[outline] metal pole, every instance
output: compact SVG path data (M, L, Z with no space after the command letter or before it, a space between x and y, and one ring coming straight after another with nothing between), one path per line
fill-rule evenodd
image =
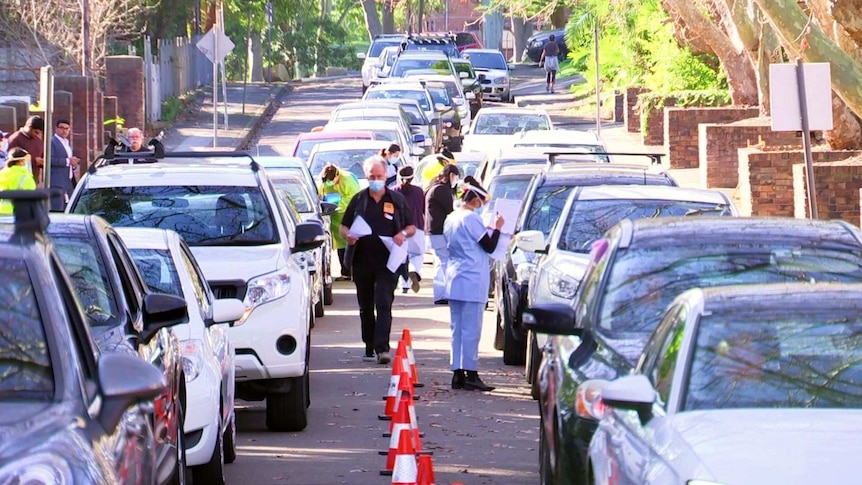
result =
M807 99L805 89L805 85L804 66L802 58L796 58L796 69L801 120L806 169L807 188L811 219L818 219L818 213L813 168L813 162L811 146L811 138L807 106Z
M271 83L273 82L272 71L272 26L274 14L273 10L273 6L271 2L267 2L268 34L268 77L267 82Z
M81 60L82 66L82 76L89 76L91 64L90 39L90 17L89 0L82 0L82 56Z
M247 12L247 28L246 47L245 66L244 70L243 93L242 110L242 114L245 115L246 109L246 95L247 83L249 75L249 57L251 53L249 51L250 38L251 28L250 24L251 20L251 12L250 8Z
M51 139L53 135L53 122L52 118L53 106L54 80L53 70L51 66L46 66L41 68L40 75L40 106L44 111L43 119L44 123L43 138L44 149L43 152L43 187L50 188L51 156ZM49 199L49 208L50 206L50 197Z
M213 147L218 147L218 80L218 61L217 61L219 53L218 43L219 35L219 24L214 22L213 29L214 39L213 43L214 47L213 66L212 94L213 100Z
M596 19L594 26L595 61L596 80L596 130L597 134L601 134L601 90L600 69L599 46L599 28L598 19Z

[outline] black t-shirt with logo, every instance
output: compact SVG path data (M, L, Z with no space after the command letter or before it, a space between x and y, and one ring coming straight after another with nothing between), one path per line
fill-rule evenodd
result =
M389 257L389 252L378 236L385 236L392 237L407 226L413 225L412 215L407 208L406 202L401 194L386 189L379 203L375 201L365 189L350 200L342 219L342 224L350 229L358 214L362 216L371 228L372 235L360 238L355 245L353 257L353 264L378 269L385 268Z

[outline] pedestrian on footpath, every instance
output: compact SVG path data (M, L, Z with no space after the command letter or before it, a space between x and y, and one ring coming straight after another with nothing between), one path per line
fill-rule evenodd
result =
M434 269L433 296L435 304L447 304L446 287L446 265L449 253L444 235L444 223L448 215L453 212L454 208L455 189L460 178L461 174L457 166L450 164L445 166L439 174L432 180L431 184L425 193L426 208L425 221L425 227L434 255Z
M421 188L413 184L414 170L412 166L405 166L400 169L398 173L400 184L395 190L403 195L412 214L414 225L417 228L414 235L408 240L408 260L401 268L401 279L402 293L407 293L410 287L416 294L420 289L421 276L420 272L424 261L425 245L425 232L419 228L425 228L425 195Z
M446 269L452 335L450 365L453 372L452 389L490 391L495 388L484 384L478 374L478 351L484 310L487 302L490 283L489 264L489 255L496 250L504 220L499 214L495 217L493 232L489 234L478 212L491 197L488 193L473 177L467 176L462 186L462 206L446 218L444 232L449 251L449 259Z
M327 164L321 173L322 183L319 187L318 194L321 200L338 205L338 211L330 216L330 230L339 260L341 276L335 279L341 281L351 280L351 273L349 265L345 264L345 253L347 246L347 239L341 235L340 230L343 216L351 200L360 190L360 186L353 174L332 164Z
M69 139L71 131L70 121L60 118L55 124L56 132L51 139L51 168L49 184L51 189L51 211L62 212L65 208L75 184L74 174L80 159L74 156Z
M541 67L544 63L544 68L546 72L546 92L555 93L554 88L556 76L556 72L559 68L559 61L558 56L560 52L559 47L555 39L555 35L551 34L548 41L543 48L539 63Z
M11 190L35 190L37 186L36 182L31 170L28 166L30 162L30 156L27 151L21 148L14 148L8 152L4 168L0 170L0 191ZM14 207L11 201L0 199L0 215L11 215L14 211Z
M21 148L30 156L29 163L37 186L43 186L44 154L44 147L42 139L44 132L44 120L39 116L35 115L28 118L24 126L9 137L8 150L10 153L16 148Z
M397 187L397 169L396 165L401 153L401 147L398 145L393 143L388 148L382 149L379 155L386 161L387 165L386 169L387 169L386 187L393 189Z
M348 240L349 248L344 260L351 266L359 307L362 339L365 345L364 360L373 360L375 352L378 364L387 364L391 361L390 354L391 311L397 280L397 272L401 262L394 268L388 267L390 252L385 244L406 245L408 238L416 234L412 214L402 194L386 188L387 161L374 155L364 162L364 170L369 186L354 196L345 211L340 229L341 236Z

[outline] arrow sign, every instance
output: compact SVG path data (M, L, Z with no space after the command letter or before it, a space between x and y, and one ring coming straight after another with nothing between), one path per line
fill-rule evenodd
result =
M197 48L213 63L222 63L227 55L228 55L236 45L219 29L212 28L196 43ZM216 41L218 44L216 50Z

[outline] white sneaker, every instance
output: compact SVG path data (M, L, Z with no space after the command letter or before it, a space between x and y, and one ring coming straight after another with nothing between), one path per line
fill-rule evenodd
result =
M383 352L379 352L377 355L377 363L383 365L387 364L391 362L391 359L389 355L389 352L385 351Z

